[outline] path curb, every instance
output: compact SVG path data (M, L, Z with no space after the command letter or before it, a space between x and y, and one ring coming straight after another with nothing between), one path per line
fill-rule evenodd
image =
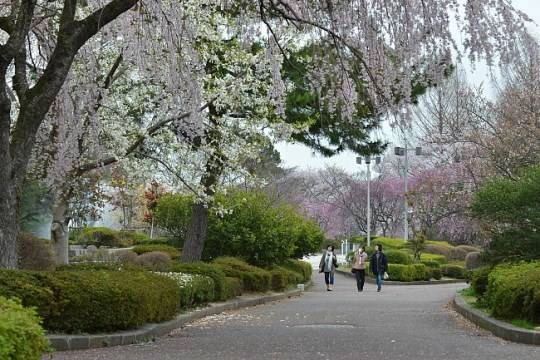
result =
M393 286L400 286L423 285L434 285L453 284L466 283L466 280L462 279L454 279L450 280L446 280L424 281L417 281L407 282L393 281L385 280L383 284ZM353 278L355 278L355 275L353 273L341 270L337 270L337 273ZM366 276L366 283L375 284L375 279Z
M456 294L453 300L453 306L457 312L470 321L479 326L491 332L496 336L509 341L532 345L540 345L540 331L531 330L519 328L507 323L493 318L489 316L482 311L471 306L465 300L460 294Z
M133 330L114 333L85 335L67 335L59 334L47 336L52 347L57 351L84 350L89 349L133 344L152 340L158 337L165 336L175 329L180 328L189 323L207 316L214 315L230 310L254 306L297 296L301 295L303 291L299 289L295 289L282 293L276 293L259 296L241 296L237 298L226 302L218 303L210 303L208 307L194 310L188 313L180 314L174 319L166 322L155 324L147 324L141 328ZM306 290L310 285L310 282L305 286Z

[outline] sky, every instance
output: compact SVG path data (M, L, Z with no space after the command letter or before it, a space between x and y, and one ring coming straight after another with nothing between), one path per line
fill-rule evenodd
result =
M328 165L334 165L344 169L351 173L361 170L356 163L356 155L348 151L333 157L328 158L315 154L307 147L301 144L279 143L276 147L280 153L284 167L294 167L305 170L313 170L323 168ZM540 39L540 0L513 0L512 3L515 7L528 15L536 24L529 24L529 31L538 38ZM474 85L484 84L484 86L489 87L489 72L487 67L480 64L473 70L470 64L464 64L470 82ZM392 144L397 141L393 132L388 123L384 123L379 131L372 135L372 138L383 139L391 143L389 149L400 144Z

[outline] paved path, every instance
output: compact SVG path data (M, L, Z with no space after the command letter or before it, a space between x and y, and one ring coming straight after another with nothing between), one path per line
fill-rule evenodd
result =
M318 283L301 297L280 302L222 314L201 320L152 343L86 351L59 353L52 357L57 360L79 359L84 360L134 360L207 359L211 360L272 359L356 359L390 359L449 360L466 359L483 360L540 359L540 347L509 343L489 335L464 321L446 306L460 285L405 286L384 287L381 293L376 293L374 285L367 284L365 291L361 293L355 292L353 280L340 275L336 277L338 283L333 292L326 292L318 274L314 279Z

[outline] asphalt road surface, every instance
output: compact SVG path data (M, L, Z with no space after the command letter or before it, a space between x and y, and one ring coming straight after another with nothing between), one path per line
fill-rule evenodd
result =
M402 359L451 360L455 359L488 360L540 360L540 347L510 343L492 336L465 321L447 306L453 295L462 285L404 286L387 286L378 294L374 285L368 283L363 293L357 293L353 280L340 275L335 276L337 283L333 292L326 292L322 276L317 274L313 276L316 284L301 297L231 312L202 319L155 342L136 345L53 354L52 360L138 360L207 359L211 360L270 359L367 359Z

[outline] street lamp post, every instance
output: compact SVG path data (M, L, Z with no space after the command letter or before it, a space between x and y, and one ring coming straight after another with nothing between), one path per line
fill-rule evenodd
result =
M367 246L370 247L371 241L371 221L370 190L371 174L370 170L371 158L369 155L364 157L364 161L367 166ZM357 164L362 164L362 157L357 157L356 160ZM380 157L376 156L375 159L376 164L380 164Z
M404 240L408 242L408 230L409 226L408 221L408 213L409 213L407 200L406 197L408 190L408 152L414 150L416 155L418 156L422 155L422 147L416 147L412 148L404 147L406 148L400 147L394 147L394 154L398 156L404 156Z

